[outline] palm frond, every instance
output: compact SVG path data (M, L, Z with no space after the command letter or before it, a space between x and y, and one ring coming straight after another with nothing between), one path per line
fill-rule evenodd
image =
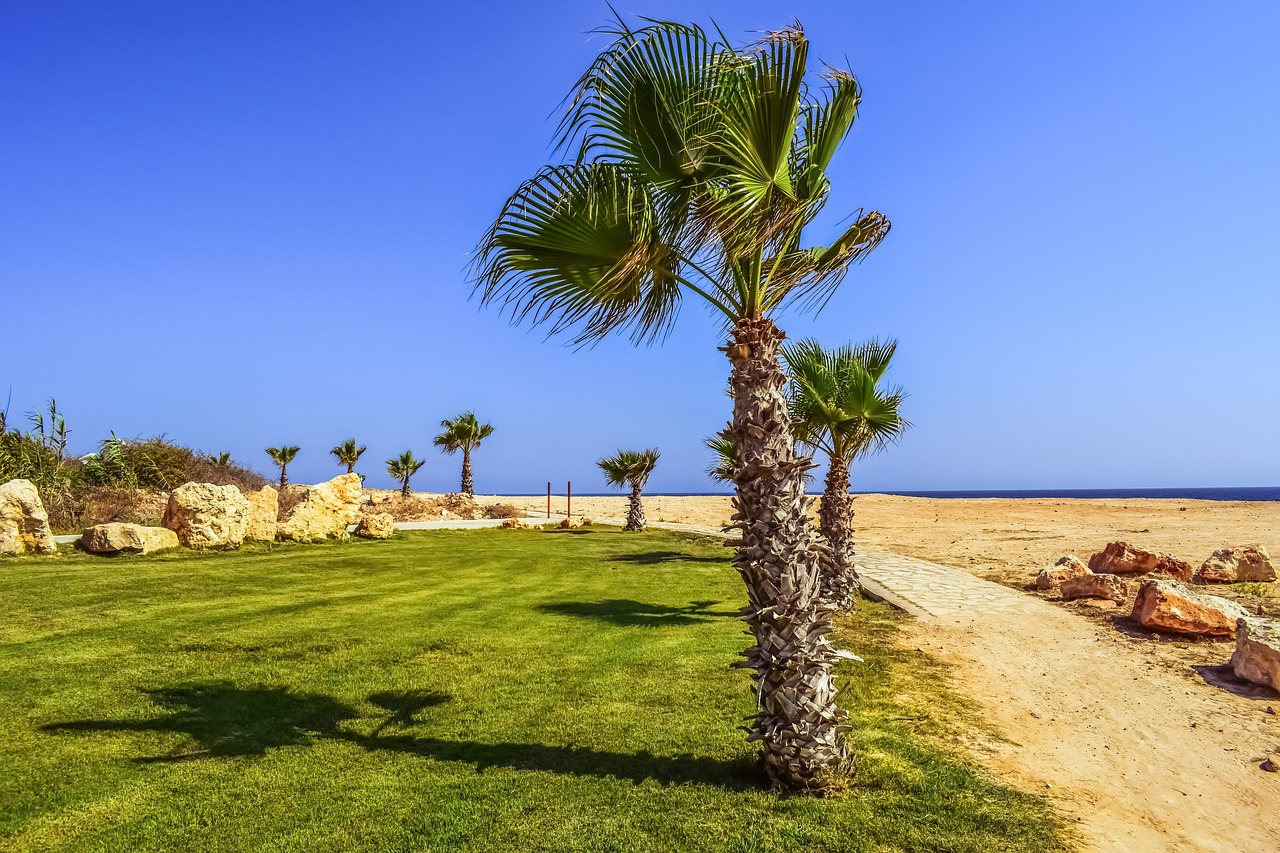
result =
M621 450L613 456L600 459L597 464L604 474L607 483L617 487L629 486L635 489L643 489L660 456L659 452L655 447L641 451Z

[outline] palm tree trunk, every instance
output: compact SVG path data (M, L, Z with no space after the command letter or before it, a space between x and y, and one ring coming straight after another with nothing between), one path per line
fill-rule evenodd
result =
M401 494L403 498L409 498L410 496L409 479L407 478L402 481L402 487Z
M461 492L465 495L474 497L474 491L469 447L463 446L463 459L461 479Z
M747 587L749 603L741 612L757 644L742 653L747 660L735 665L752 669L758 708L747 740L761 743L763 765L772 785L786 789L823 790L845 755L842 740L844 715L835 702L836 688L831 670L838 657L826 638L832 610L821 595L821 561L828 558L807 519L806 473L813 465L810 459L796 455L777 352L785 335L770 321L745 319L735 325L728 348L734 406L729 435L739 454L733 524L742 532L733 561Z
M629 499L629 511L625 530L634 531L642 530L648 525L641 500L641 488L633 486Z
M281 465L281 470L279 484L282 489L288 483L287 476L287 464L285 465Z
M825 598L836 608L847 609L853 606L860 589L860 583L854 563L853 520L854 516L853 499L849 492L849 461L830 455L829 466L819 513L819 528L831 551L831 561L823 569L823 590Z
M348 474L354 473L354 463L347 463L348 470Z

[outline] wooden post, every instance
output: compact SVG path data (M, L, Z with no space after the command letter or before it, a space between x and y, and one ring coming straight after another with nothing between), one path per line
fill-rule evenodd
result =
M567 480L567 510L566 514L571 517L571 499L572 495L571 488L571 482Z
M547 484L547 507L546 516L549 520L551 516L551 484L549 481Z

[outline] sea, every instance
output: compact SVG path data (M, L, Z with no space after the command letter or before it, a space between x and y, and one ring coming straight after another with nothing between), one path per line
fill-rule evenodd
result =
M961 490L855 492L855 494L887 494L901 496L944 499L953 498L993 498L1136 499L1140 498L1227 501L1280 501L1280 486L1255 486L1249 487L1086 489ZM654 493L652 497L665 496L697 497L708 496L729 496L728 492L696 492L692 493ZM617 492L607 493L574 493L583 497L618 496Z

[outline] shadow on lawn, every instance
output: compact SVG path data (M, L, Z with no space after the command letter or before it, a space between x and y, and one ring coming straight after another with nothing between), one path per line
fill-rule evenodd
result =
M656 565L675 562L683 562L728 563L729 556L699 557L675 551L653 551L645 553L615 555L612 560L639 565Z
M674 607L622 599L597 602L567 602L539 605L537 609L547 613L594 619L621 626L634 627L668 627L710 622L713 618L738 616L737 611L713 611L708 609L718 601L695 601L684 607Z
M172 762L223 756L263 756L269 748L310 743L314 737L332 736L338 733L340 724L360 716L356 710L331 697L319 694L297 694L284 687L240 688L225 682L205 683L142 691L169 713L164 717L139 720L80 720L48 725L41 728L49 732L98 731L173 732L186 734L197 743L197 749L136 759L141 762Z

